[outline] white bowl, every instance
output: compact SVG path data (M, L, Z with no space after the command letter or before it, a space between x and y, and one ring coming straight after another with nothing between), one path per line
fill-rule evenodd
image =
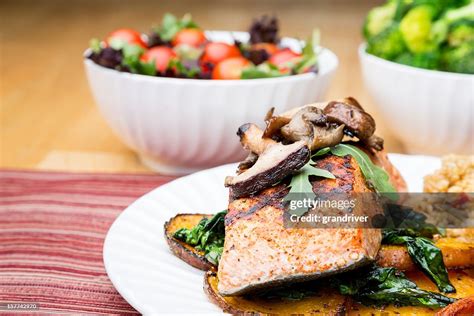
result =
M409 152L436 155L441 155L450 153L465 154L474 154L474 75L452 73L421 69L391 62L366 53L366 47L363 43L359 48L359 53L364 81L370 93L378 105L385 122L390 130L398 137Z
M262 122L266 112L274 105L277 113L302 105L323 99L331 78L337 67L339 61L333 52L322 48L319 57L319 72L278 78L245 80L203 80L154 77L120 72L100 66L88 59L84 59L88 80L97 105L111 128L128 146L137 151L143 163L154 170L167 174L181 174L241 160L245 155L236 135L237 128L243 123L252 122ZM243 41L248 38L248 33L212 31L207 33L208 37L216 41L231 41L235 38ZM296 50L300 49L301 43L295 39L284 38L282 44Z

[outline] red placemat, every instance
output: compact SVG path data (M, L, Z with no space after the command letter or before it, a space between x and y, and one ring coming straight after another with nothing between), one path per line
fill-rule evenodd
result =
M169 177L152 175L92 174L10 171L0 171L0 313L8 311L5 304L22 302L36 304L40 311L46 312L127 314L136 312L117 292L108 278L103 265L102 250L105 236L110 226L118 215L134 200L145 193L173 179ZM32 305L11 306L17 308L32 308Z

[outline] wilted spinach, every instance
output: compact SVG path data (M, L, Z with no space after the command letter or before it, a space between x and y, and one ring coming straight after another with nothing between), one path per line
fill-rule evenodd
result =
M265 299L300 300L318 293L318 289L325 288L327 280L330 285L338 290L341 294L350 296L364 305L373 306L381 306L392 304L399 306L421 306L434 308L443 307L454 302L456 300L443 295L420 289L401 272L394 268L385 268L374 266L370 266L328 278L330 279L306 282L278 289L272 289L259 293L258 296Z
M387 221L384 226L385 230L384 234L396 230L400 234L405 236L420 237L432 238L435 234L444 235L445 233L444 229L427 222L427 218L426 215L416 211L411 207L389 202L384 204L384 217Z
M383 233L383 238L382 243L387 244L393 244L400 245L405 244L408 252L411 258L424 274L428 276L437 286L440 291L444 293L452 293L456 291L454 287L450 282L447 270L444 264L441 250L429 239L425 237L416 236L416 232L414 230L402 229L394 230L385 230Z
M440 291L446 293L451 293L456 291L449 280L447 269L444 264L441 250L430 240L434 234L441 234L444 232L434 225L426 222L427 218L424 214L417 212L411 208L402 206L395 204L387 204L384 210L386 217L390 219L389 225L383 231L383 235L382 244L406 245L408 253L413 261L423 273L429 277L437 286Z
M179 229L174 233L173 237L190 245L195 247L195 249L203 251L207 260L213 264L217 265L222 254L225 236L225 231L224 218L227 213L227 210L219 212L210 218L203 218L197 225L190 229L184 228Z
M374 305L379 306L389 304L394 304L398 306L420 306L436 308L447 306L456 300L443 295L420 289L415 283L407 279L403 273L394 268L385 268L373 266L361 269L356 272L347 273L333 278L333 284L339 291L342 295L350 295L355 299L366 305Z

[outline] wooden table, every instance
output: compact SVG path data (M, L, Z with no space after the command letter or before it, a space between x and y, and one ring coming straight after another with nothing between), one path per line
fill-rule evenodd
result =
M340 60L340 66L328 94L328 99L354 95L378 121L378 133L385 138L387 149L392 152L402 152L401 146L385 128L373 102L363 86L357 54L357 46L362 40L360 32L363 18L368 9L379 2L373 1L289 1L167 1L113 1L109 0L53 1L0 1L0 18L1 40L0 64L1 84L0 167L80 171L125 172L150 172L137 161L135 154L120 142L103 120L94 104L85 76L82 63L82 53L91 37L102 37L117 27L131 27L140 30L148 30L151 24L158 22L162 14L168 11L180 15L190 11L204 29L245 30L253 17L265 13L275 13L280 19L283 35L306 38L314 27L320 28L322 35L322 44L335 52Z

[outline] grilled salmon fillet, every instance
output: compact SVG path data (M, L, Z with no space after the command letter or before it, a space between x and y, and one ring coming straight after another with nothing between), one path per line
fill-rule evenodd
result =
M236 199L230 201L225 221L225 241L223 253L218 268L218 292L223 295L239 295L261 288L314 279L353 269L374 260L380 247L382 233L377 229L347 228L327 228L323 229L301 228L285 228L283 220L285 210L281 202L288 192L287 185L277 185L250 197ZM313 181L313 190L316 194L335 192L341 193L370 192L355 159L350 156L342 157L328 156L317 161L317 167L328 170L334 174L337 179L328 179L318 178Z

